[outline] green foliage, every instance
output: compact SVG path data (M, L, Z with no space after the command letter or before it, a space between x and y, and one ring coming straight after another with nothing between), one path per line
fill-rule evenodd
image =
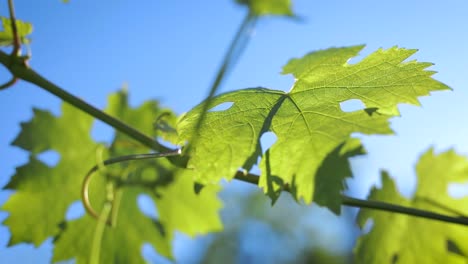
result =
M223 177L231 180L240 167L248 171L261 155L260 168L262 172L259 184L268 193L278 193L286 184L294 190L296 198L310 203L315 196L317 183L317 172L327 156L341 144L349 140L352 133L375 134L392 134L388 119L399 114L397 107L399 103L419 104L417 97L427 95L432 91L450 89L446 86L430 77L434 72L424 70L432 64L413 61L403 62L416 51L393 47L387 50L378 50L356 64L347 64L348 60L356 55L364 46L333 48L310 53L302 58L291 60L283 69L284 74L293 74L296 81L290 92L260 88L245 89L223 94L214 98L211 102L210 108L226 103L234 103L228 110L208 112L201 129L196 132L196 123L203 108L203 103L197 106L179 120L178 129L182 144L186 140L190 142L194 137L199 138L191 148L188 168L194 170L196 180L205 183L217 182ZM278 139L263 156L259 138L267 131L274 132ZM366 105L365 109L349 112L342 111L339 103L358 98ZM324 196L321 200L336 201L340 189L333 186L333 192L329 189L320 190ZM337 209L335 205L325 202L324 205Z
M16 191L4 205L2 209L10 213L4 224L9 227L12 234L9 244L13 245L22 242L30 242L37 246L48 237L57 235L59 231L59 224L63 222L67 208L72 203L80 198L79 187L83 177L89 168L95 164L95 153L98 146L91 138L89 134L93 119L68 105L64 104L62 108L62 117L56 117L48 112L35 109L33 119L27 123L22 123L21 132L12 144L30 152L31 156L28 163L18 168L15 174L4 188ZM51 168L37 159L37 155L48 150L57 151L60 155L60 161L55 167Z
M273 15L284 16L294 16L291 6L292 5L291 0L236 0L236 2L243 5L247 5L252 13L257 16Z
M163 256L171 256L171 241L164 237L164 232L158 228L158 223L143 214L137 207L137 196L145 191L143 188L127 188L123 192L119 208L116 227L106 226L100 248L101 254L100 263L146 263L140 255L143 243L150 243ZM92 247L92 243L98 221L87 215L79 219L67 222L55 243L53 261L58 261L76 258L77 263L89 263ZM105 187L105 182L101 181L95 189L101 187ZM104 190L97 190L104 193Z
M364 148L354 134L392 134L388 119L399 115L398 105L403 103L419 105L418 98L449 87L431 78L434 72L426 69L433 64L406 60L417 51L400 48L380 49L353 65L347 62L356 56L365 46L353 46L316 51L289 61L283 68L283 74L292 74L296 81L289 92L258 87L230 92L206 100L178 119L170 109L162 109L156 101L148 101L135 108L129 106L126 90L110 95L105 115L47 81L29 68L27 63L13 63L15 58L0 50L0 61L15 76L0 89L6 89L18 79L26 80L77 106L127 133L116 132L111 145L95 142L90 135L94 118L67 104L62 105L62 116L55 116L46 111L35 109L33 120L21 124L22 130L12 144L29 152L29 163L19 167L5 188L15 192L1 208L10 214L4 223L11 231L10 246L25 242L38 246L50 237L54 238L53 262L74 259L79 263L144 263L141 253L142 244L149 243L163 256L172 259L171 246L176 230L190 236L222 230L223 226L218 213L222 206L217 196L221 179L241 178L238 170L249 171L257 162L261 171L258 184L274 203L283 191L288 191L296 200L325 206L338 215L346 197L342 196L345 179L351 176L349 158L364 154ZM355 249L357 263L466 263L468 252L467 233L459 226L386 212L363 209L358 216L358 224L363 228L369 220L373 221L372 230L360 238ZM418 187L415 194L408 199L401 196L387 173L382 173L382 189L373 188L369 198L465 219L461 212L468 210L468 198L454 199L447 193L448 184L466 182L468 174L468 160L451 151L436 155L432 149L423 155L417 167ZM133 141L138 140L157 149L165 148L136 131L183 146L185 156L170 160L164 159L130 162L104 167L104 159L153 151ZM256 17L269 15L293 17L291 0L235 0L249 8L248 16L240 31L239 38L253 27ZM89 187L90 202L100 215L98 220L87 214L69 221L65 216L70 205L79 200L83 177L96 163L99 167ZM148 195L159 211L156 217L147 216L138 208L137 201L141 195ZM14 38L10 19L1 16L3 29L0 33L0 46L11 46ZM233 45L210 94L215 94L228 67L233 65L234 51L240 48ZM31 24L17 20L18 36L23 44L30 44ZM346 258L334 258L323 252L309 252L304 261L325 259L326 263L342 261ZM60 155L58 165L49 166L37 157L46 151L54 151ZM274 133L278 140L268 149L261 149L260 140L266 132ZM362 110L342 111L341 103L359 99L365 106ZM264 209L254 203L256 198L251 196L247 208L249 213L260 219ZM284 231L292 225L282 218L275 226ZM222 104L232 104L227 110L215 110ZM246 45L236 37L232 44ZM251 184L257 178L244 175Z
M8 18L4 17L0 17L2 22L3 31L0 31L0 46L9 46L13 44L13 34L11 26L11 20ZM21 20L16 19L16 24L18 32L20 39L23 44L28 44L30 43L30 39L25 37L28 35L32 33L33 28L31 23L21 21Z
M356 257L356 263L448 263L466 263L468 250L466 242L468 238L467 228L458 225L448 224L437 221L366 209L362 209L358 217L358 223L362 228L372 218L373 224L371 231L360 238L355 249ZM454 151L449 151L436 155L431 148L421 158L417 166L418 183L415 194L409 199L402 197L398 192L394 183L386 172L382 173L382 189L373 188L368 199L388 202L456 216L455 212L466 212L468 208L468 198L455 199L448 194L447 190L450 183L460 183L468 181L468 158L457 155Z
M34 118L30 122L22 124L22 131L13 144L31 152L30 163L19 168L6 188L16 191L2 208L11 214L3 223L9 227L12 234L10 245L22 242L31 242L38 245L51 236L55 237L54 261L76 258L79 263L87 263L90 258L91 248L97 221L88 215L75 220L65 221L65 214L69 205L80 198L80 187L86 172L103 158L98 151L104 145L94 142L90 136L93 118L64 103L61 117L56 117L45 111L35 110ZM114 200L113 212L116 225L105 227L101 245L101 263L144 263L140 254L142 245L147 242L154 246L160 254L170 257L173 234L177 230L192 236L222 229L218 214L221 204L217 197L218 187L213 186L205 188L199 194L195 194L191 177L177 176L181 170L177 169L166 160L139 162L102 169L93 179L90 189L90 200L95 207L100 209L109 194L109 186ZM157 116L168 111L160 108L155 101L149 101L136 108L129 107L126 92L120 92L110 96L107 112L122 119L136 128L148 134L157 135L151 125ZM121 133L117 133L108 152L102 155L111 157L144 152L149 150L140 146ZM138 208L136 199L141 194L150 195L158 208L161 216L157 219L152 219L144 215ZM49 167L35 157L46 150L54 150L60 154L60 161L55 167ZM115 179L122 181L142 182L145 184L119 185Z

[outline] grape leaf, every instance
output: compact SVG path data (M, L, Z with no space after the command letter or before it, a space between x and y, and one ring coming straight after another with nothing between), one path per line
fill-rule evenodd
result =
M341 193L345 188L345 184L344 180L348 177L351 177L352 173L348 158L365 154L365 151L361 144L360 140L352 138L337 147L330 153L326 157L317 171L315 179L315 188L313 201L319 205L326 206L332 211L339 215L342 206L341 197L342 199ZM292 194L297 198L297 192ZM270 187L266 190L274 189ZM292 185L294 188L295 184Z
M101 254L100 263L146 263L141 256L141 250L144 242L149 243L156 248L158 253L164 256L171 256L171 247L169 241L156 221L144 215L137 206L137 198L144 190L137 188L126 188L122 195L115 227L106 226L100 248ZM91 253L92 243L97 222L97 220L87 215L79 219L67 222L63 230L59 235L55 242L53 258L53 262L75 258L77 263L89 263L89 257ZM97 189L105 187L105 182L101 181Z
M62 117L56 117L45 111L34 109L34 117L30 122L21 124L21 132L12 144L30 152L31 156L27 164L17 168L16 173L4 188L16 191L3 206L4 211L9 212L9 216L4 222L10 229L11 233L10 246L21 242L29 242L38 246L48 237L56 235L59 231L59 225L64 219L66 210L70 204L80 198L80 188L83 177L86 173L95 163L95 153L98 146L91 138L89 134L92 124L92 118L74 109L65 103L62 107ZM48 150L55 150L60 156L60 162L54 167L50 167L37 159L36 155Z
M300 59L293 59L284 67L283 74L292 73L297 80L290 92L260 88L252 88L226 93L213 98L201 129L196 132L196 124L203 108L203 103L195 107L180 119L177 126L180 138L179 145L191 140L195 137L199 137L191 147L188 168L194 170L195 180L204 183L216 182L222 178L232 179L239 167L249 170L261 154L260 138L268 130L276 134L277 140L269 150L263 155L259 166L262 172L259 184L267 193L278 192L286 183L296 189L296 199L302 198L309 204L313 199L316 186L317 171L326 157L341 144L349 139L352 133L375 134L392 134L388 119L399 114L397 104L404 103L418 105L417 96L428 95L430 91L450 89L447 86L431 78L434 72L424 70L433 64L413 61L403 62L416 51L393 47L387 50L378 50L356 64L347 64L348 60L356 55L364 46L334 48L313 52ZM365 109L348 112L341 111L339 103L358 98L366 105ZM226 103L233 103L227 110L217 111L212 108ZM271 182L280 178L281 184ZM336 193L330 193L330 197L337 197Z
M11 27L11 21L10 19L5 17L1 17L3 31L0 31L0 46L9 46L13 44L13 33ZM21 20L16 19L16 22L18 34L22 43L26 44L30 44L30 39L26 38L27 35L31 34L33 29L31 23L21 21Z
M217 213L223 204L216 198L215 194L220 190L220 186L216 185L205 186L198 194L194 194L194 184L190 170L181 170L176 173L176 178L174 183L160 191L160 198L155 199L159 212L161 216L160 221L169 232L168 236L172 237L175 230L180 231L192 237L196 235L217 231L221 231L223 227L221 220Z
M371 231L359 238L355 250L356 263L459 263L466 263L468 248L466 244L468 237L466 227L437 221L397 214L366 209L362 209L358 216L357 222L362 228L372 218L373 224ZM447 214L453 214L452 210L468 214L468 197L457 199L451 198L447 191L449 183L459 183L468 181L468 159L458 155L453 151L449 151L436 155L432 148L421 157L417 167L418 182L415 194L409 199L402 197L398 192L395 185L387 173L382 172L382 188L378 189L374 187L369 196L369 200L377 200Z
M34 118L28 123L22 124L22 131L13 144L31 152L31 161L19 169L6 188L16 191L4 205L3 209L11 213L4 223L9 226L12 234L10 245L22 242L31 242L38 245L48 237L55 236L54 261L76 258L78 263L87 263L90 257L92 244L97 221L88 215L69 221L65 221L65 214L69 205L80 198L80 190L84 176L91 167L97 163L96 158L97 149L104 146L94 142L89 135L93 119L86 114L64 103L61 117L56 117L47 112L36 110ZM116 227L105 227L100 250L100 263L143 263L141 248L145 242L150 243L163 256L171 257L171 244L175 230L192 235L220 230L222 226L218 214L221 204L217 197L218 188L204 188L199 194L195 194L193 178L174 175L184 170L177 169L166 160L152 160L144 162L135 162L107 167L106 170L94 176L90 190L90 200L96 209L100 209L106 199L107 191L111 177L145 183L129 186L112 184L117 202L116 209ZM170 110L160 108L156 101L146 102L136 108L128 107L128 99L125 91L110 96L107 112L123 120L147 134L158 135L151 126L157 116ZM102 158L146 152L149 150L137 144L121 133L117 133L110 149L104 153ZM153 198L157 207L160 207L158 219L153 219L143 214L138 207L136 200L139 194L148 194ZM50 149L57 151L60 155L60 160L56 167L49 167L37 159L36 155Z
M100 249L104 253L100 259L100 263L145 263L140 254L143 242L148 242L155 246L159 254L171 258L171 250L170 243L173 239L176 230L190 236L221 230L222 224L217 212L221 207L221 203L216 197L219 188L215 186L205 187L199 194L195 194L192 179L183 175L172 175L173 170L163 171L171 166L169 162L157 162L152 161L142 165L138 164L138 168L132 176L139 174L147 180L152 179L164 179L159 186L146 188L125 187L122 191L123 195L119 197L120 203L115 227L106 227ZM82 218L68 222L64 231L58 237L54 251L54 261L66 260L76 256L77 263L88 263L91 252L91 242L94 235L94 229L97 224L96 220L87 215ZM152 219L144 215L136 206L137 197L142 194L150 195L158 208L159 219ZM104 189L107 182L98 179L92 188L96 190L92 198L93 204L102 204L105 198Z
M294 16L293 12L291 8L291 0L236 0L236 2L242 5L247 5L249 8L251 13L258 16L272 15L285 16Z

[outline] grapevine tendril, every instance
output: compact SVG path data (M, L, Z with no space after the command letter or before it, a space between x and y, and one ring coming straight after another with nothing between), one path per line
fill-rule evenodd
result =
M181 154L181 149L177 149L172 151L160 153L137 154L131 155L122 156L105 160L102 163L91 168L84 178L82 185L81 192L82 200L84 207L88 214L95 218L95 219L99 219L99 215L94 209L90 202L89 197L89 185L93 175L103 165L106 166L127 161L142 160L160 158L164 157L177 156ZM108 220L106 222L109 226L112 223Z

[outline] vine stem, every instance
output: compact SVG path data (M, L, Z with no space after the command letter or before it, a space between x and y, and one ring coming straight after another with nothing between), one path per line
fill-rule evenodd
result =
M83 100L61 88L43 77L27 66L21 63L21 58L13 58L4 52L0 50L0 63L1 63L10 70L13 75L21 79L36 85L37 86L58 97L64 101L72 105L96 118L111 126L117 130L125 134L144 145L154 150L164 152L173 151L160 144L155 140L116 118L108 114L89 104Z
M374 209L377 210L414 216L428 219L457 224L468 226L468 218L462 216L460 217L455 217L415 208L402 206L384 202L380 201L359 199L343 195L341 196L342 202L341 200L342 205L354 207ZM241 181L252 184L258 185L259 176L254 174L246 174L240 171L236 173L234 178ZM284 191L289 191L286 187Z
M21 43L20 41L16 23L16 20L14 7L13 0L8 0L8 5L10 18L11 28L13 36L13 49L11 55L12 56L18 56L20 55L20 51ZM13 75L11 79L7 82L3 84L0 86L0 90L2 90L8 88L12 86L16 83L18 79L17 77Z
M372 209L394 213L403 214L428 219L468 226L468 218L463 215L456 217L410 207L407 207L380 201L372 200L364 200L342 195L341 198L341 204L347 206ZM118 157L106 160L95 166L91 169L85 177L82 187L82 199L85 209L90 215L99 220L100 216L94 210L89 201L88 190L91 177L100 167L127 161L143 160L150 159L173 156L182 154L180 149L175 151L164 153L138 154ZM234 177L234 179L251 184L258 185L259 181L259 176L254 174L238 171ZM148 184L148 182L134 182L137 184ZM282 190L289 192L288 185ZM107 220L107 225L112 225L111 221Z
M364 200L350 197L343 195L342 198L342 204L353 207L366 208L379 210L409 215L423 218L435 220L463 225L468 226L468 218L464 217L455 217L424 210L408 207L392 204L380 201L370 200Z
M14 85L17 81L17 77L13 76L9 81L5 83L0 86L0 90L3 90L8 88Z
M210 108L212 100L226 76L229 70L231 70L247 46L249 40L251 35L250 31L254 28L257 17L251 13L248 12L239 27L239 28L231 42L227 51L224 56L222 63L218 70L214 80L211 86L208 94L206 98L203 103L203 106L200 117L198 119L195 127L195 131L199 131L208 111ZM192 140L191 145L194 145L197 139L196 137Z
M108 201L107 200L104 204L100 214L99 214L95 229L91 246L91 250L89 262L91 264L99 264L100 262L100 253L102 241L107 221L111 212L112 208L112 202Z
M9 13L10 17L11 26L13 37L13 48L12 55L17 56L19 55L20 49L21 44L17 28L16 21L15 12L14 7L13 0L8 0Z

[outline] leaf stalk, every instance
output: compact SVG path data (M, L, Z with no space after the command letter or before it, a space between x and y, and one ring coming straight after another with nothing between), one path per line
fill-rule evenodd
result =
M100 253L102 241L106 225L106 223L112 208L112 202L108 201L107 200L104 204L100 214L99 214L94 233L90 251L91 251L89 259L89 263L92 264L96 264L100 263Z
M346 206L364 208L373 209L383 211L408 215L418 217L434 220L450 223L458 224L468 226L468 218L464 217L456 217L410 207L407 207L375 200L364 200L342 195L341 200L342 205ZM235 179L251 184L258 185L259 177L258 175L248 173L248 174L238 171L235 176ZM288 187L283 190L289 192Z

